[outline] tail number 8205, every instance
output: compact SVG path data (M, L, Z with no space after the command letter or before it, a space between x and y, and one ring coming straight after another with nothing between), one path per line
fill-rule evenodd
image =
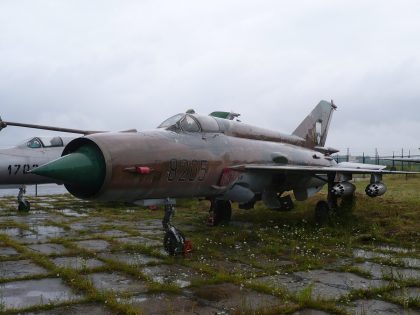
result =
M195 180L199 181L203 181L208 172L209 168L209 162L206 160L188 160L184 159L180 160L175 159L171 159L169 163L168 177L168 181L195 181Z

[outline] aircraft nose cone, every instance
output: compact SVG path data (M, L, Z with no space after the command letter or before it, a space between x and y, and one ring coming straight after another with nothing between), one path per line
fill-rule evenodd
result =
M46 164L32 170L31 173L51 178L63 183L87 189L100 186L104 180L105 172L105 164L102 156L96 147L85 145L80 147L74 152L73 152Z

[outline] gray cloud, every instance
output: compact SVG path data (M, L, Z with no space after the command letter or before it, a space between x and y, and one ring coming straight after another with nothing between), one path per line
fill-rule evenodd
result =
M397 150L402 147L416 149L419 145L419 121L420 44L416 39L420 30L418 1L390 2L372 1L216 1L207 2L187 1L36 1L1 1L0 6L0 112L3 119L81 128L118 130L128 128L151 129L168 116L192 107L204 114L217 109L234 110L243 114L241 120L290 133L320 99L334 99L339 107L332 124L328 144L340 148L353 148L357 151L367 151L377 147L384 151ZM0 146L11 145L40 131L10 129L0 132Z

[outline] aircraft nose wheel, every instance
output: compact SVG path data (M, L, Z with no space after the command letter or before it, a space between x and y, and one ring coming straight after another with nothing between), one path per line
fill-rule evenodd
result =
M18 211L27 212L31 211L30 210L30 202L26 200L23 200L18 202Z
M175 211L175 208L173 204L165 204L165 215L162 224L166 232L165 233L163 242L164 250L171 256L178 256L182 255L184 256L188 254L192 251L192 245L191 241L185 239L185 237L181 231L172 225L170 221Z
M31 211L30 210L30 202L25 199L24 196L24 195L26 191L25 187L21 187L20 189L19 187L19 193L17 198L18 200L18 211L27 212Z
M184 248L185 238L181 231L172 226L166 231L164 238L163 244L164 246L164 250L171 256L176 256L183 255L184 253Z

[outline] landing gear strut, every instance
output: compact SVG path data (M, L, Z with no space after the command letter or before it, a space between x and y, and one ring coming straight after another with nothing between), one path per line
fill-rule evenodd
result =
M332 188L334 184L335 175L329 174L328 177L328 190L327 201L322 200L317 203L315 209L315 220L316 222L321 224L326 223L329 219L332 213L337 210L338 206L337 201L337 196L335 196L332 192Z
M211 204L209 212L209 217L207 223L210 226L216 226L222 223L228 223L231 219L232 210L230 201L213 199L209 201L211 202Z
M26 188L27 187L23 186L19 188L19 191L17 199L18 199L18 210L24 212L29 212L30 210L30 202L28 201L24 198L24 194L26 193Z
M334 192L333 188L335 184L335 176L331 174L332 175L328 175L328 192L327 201L319 201L316 206L315 211L315 221L322 224L328 222L333 215L337 216L341 215L345 213L350 213L355 205L355 200L354 191L345 195L341 197L341 202L339 206L338 201L338 197Z
M171 220L175 212L175 205L168 200L165 204L165 213L162 222L163 227L166 233L165 232L163 243L164 249L169 255L174 256L184 255L189 253L192 251L192 247L191 242L185 239L185 237L181 231L171 224Z

